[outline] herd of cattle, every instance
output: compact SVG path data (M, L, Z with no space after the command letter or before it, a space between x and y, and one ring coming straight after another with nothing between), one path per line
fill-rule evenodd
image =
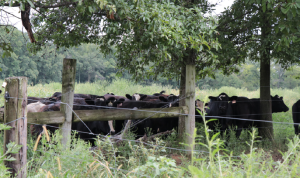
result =
M215 130L217 125L219 130L224 131L230 128L235 129L237 138L239 137L243 129L247 129L253 126L258 127L261 114L260 111L260 99L234 96L230 97L225 93L222 93L218 96L209 96L210 101L204 105L203 101L197 100L195 102L195 122L203 122L202 113L205 113L206 120L213 118L215 119L211 122L207 123L211 130ZM85 94L74 94L73 110L88 110L126 108L134 109L151 108L157 108L178 107L180 98L174 94L166 95L163 90L162 92L151 95L141 94L136 93L132 95L126 94L126 96L117 96L112 93L108 93L102 96ZM113 135L122 131L126 123L130 123L131 130L139 137L143 136L148 129L154 134L178 128L178 117L174 118L153 119L149 118L149 119L126 121L117 120L113 122L111 121L93 121L84 123L80 122L72 124L72 130L78 130L78 137L87 140L93 140L97 137L94 134L101 134L105 135L109 134ZM47 98L28 97L28 112L37 112L58 111L60 110L62 94L59 92L55 92L51 97ZM283 101L283 97L275 96L271 96L272 102L272 113L283 112L287 112L289 109ZM300 100L294 104L292 109L294 122L295 134L299 135L299 124L295 124L300 122ZM35 125L32 129L34 133L39 134L43 130L41 126ZM54 127L50 127L49 130L54 131ZM92 134L88 133L93 132Z

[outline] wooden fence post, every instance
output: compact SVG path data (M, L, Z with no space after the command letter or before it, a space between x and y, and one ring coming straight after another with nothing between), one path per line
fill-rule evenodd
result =
M26 177L27 173L26 163L27 163L27 77L12 77L10 78L6 78L5 81L7 84L6 89L4 93L9 95L5 102L4 119L4 123L8 123L7 125L13 127L9 130L4 131L4 154L7 150L6 145L11 142L15 142L17 144L22 146L18 154L11 154L11 156L17 160L13 161L6 161L5 164L7 167L11 168L12 176L20 178Z
M188 106L188 111L189 115L185 118L185 142L188 146L187 145L186 149L190 150L194 147L192 147L194 130L195 128L195 65L193 64L187 64L186 67L186 91L185 95L186 97L185 101L187 106ZM191 152L189 152L187 153L191 155Z
M65 114L65 121L62 125L61 128L61 132L63 137L62 140L62 144L66 146L67 149L69 146L71 134L72 117L72 113L73 105L74 95L76 71L76 59L70 59L64 58L63 62L62 81L62 96L61 101L67 104L61 104L61 109Z

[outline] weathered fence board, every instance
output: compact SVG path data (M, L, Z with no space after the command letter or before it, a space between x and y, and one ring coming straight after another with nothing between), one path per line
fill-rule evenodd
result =
M18 154L11 154L11 156L17 160L13 161L5 161L5 165L10 168L12 173L13 177L21 178L26 177L27 170L26 166L27 162L27 96L27 77L12 77L10 78L6 78L5 81L7 84L5 91L10 95L5 102L4 119L4 123L8 123L7 125L13 127L9 130L4 131L4 152L8 151L7 150L6 145L11 142L15 142L17 144L22 146Z
M28 113L27 115L28 123L35 124L61 124L65 122L65 113L62 111L54 111L50 112L44 112Z
M80 122L81 120L85 122L90 121L98 121L119 120L142 119L146 118L157 119L167 117L178 117L181 113L187 114L188 107L184 106L185 107L179 107L165 108L160 112L156 113L158 108L148 109L140 109L143 111L135 110L112 109L94 110L78 110L74 111L77 115L73 114L73 122ZM61 124L65 122L65 114L61 111L54 111L50 112L28 113L27 117L28 119L28 123L41 124Z
M98 121L119 120L124 120L139 119L143 119L147 118L156 119L168 117L177 117L182 113L186 113L188 109L186 108L188 107L172 107L170 108L166 108L161 111L162 112L156 111L160 108L146 109L140 109L143 111L135 110L111 109L95 110L80 110L76 111L76 113L81 120L86 121ZM75 116L73 121L75 122L79 122L80 120ZM151 111L153 112L148 112Z

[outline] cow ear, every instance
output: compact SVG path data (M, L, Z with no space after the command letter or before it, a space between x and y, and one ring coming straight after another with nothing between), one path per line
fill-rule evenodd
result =
M283 97L280 97L281 100L283 100Z
M215 101L216 99L217 101L217 97L211 96L207 97L211 100Z
M99 98L104 100L102 101L105 101L105 97L104 96L99 96L97 99Z
M125 95L127 99L132 100L132 96L131 96L128 94Z
M168 101L165 97L161 96L160 95L159 99L164 102L168 102Z
M162 94L166 92L163 90L159 93Z
M147 95L139 95L141 96L140 100L145 100L143 99L147 98Z

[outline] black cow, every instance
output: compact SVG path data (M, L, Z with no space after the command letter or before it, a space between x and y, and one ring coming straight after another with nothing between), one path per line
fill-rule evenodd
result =
M51 98L45 98L31 97L27 97L27 104L35 103L39 101L40 102L47 105L50 104L55 103L57 100L54 98L49 97Z
M229 115L232 115L232 110L231 105L229 102L229 97L226 93L222 93L217 96L218 97L209 96L210 101L207 106L206 113L206 120L215 119L217 120L215 121L211 121L207 123L208 127L212 130L214 130L216 129L216 125L219 125L222 132L221 133L227 129L227 124L228 120L221 117L225 117ZM214 116L218 116L216 117L214 119Z
M132 129L137 135L137 137L143 136L145 133L145 128L151 128L152 133L155 134L159 132L163 132L168 130L172 130L173 128L178 127L178 116L177 118L172 119L174 118L153 119L150 118L146 119L134 120L133 119L132 124L136 124ZM126 100L122 105L120 108L134 108L138 109L151 108L166 108L170 106L170 102L168 102L162 101L158 99L154 99L150 101L142 101ZM115 129L117 133L120 132L125 125L127 121L115 121Z
M236 136L239 137L243 129L247 129L251 127L255 127L259 126L258 122L254 122L250 120L261 120L260 103L260 99L257 98L249 99L246 97L240 97L234 96L229 99L232 102L228 104L230 104L232 109L232 116L228 115L228 117L236 118L238 119L227 119L226 123L225 128L227 128L231 126L237 127ZM284 103L282 98L277 95L269 97L272 101L272 113L282 112L286 112L290 109ZM248 121L244 119L249 119L249 121Z
M81 123L83 122L72 123L72 130L74 130L78 131L78 135L76 135L82 139L91 141L92 144L94 144L93 141L96 137L96 135L89 134L90 131L94 133L95 134L102 134L106 135L110 133L111 130L109 126L108 121L93 121L89 122ZM105 108L108 104L113 102L110 100L105 100L105 98L97 97L95 102L89 98L74 98L73 109L74 110L93 110L102 109L102 107L96 107L98 106L102 106ZM39 110L38 112L56 111L60 111L61 102L57 102L51 104L42 106ZM43 131L41 126L36 124L35 129L35 134L39 134ZM48 128L50 132L54 132L56 129L57 125L53 125L56 127L46 127Z
M297 102L293 104L292 109L292 113L293 117L294 125L295 134L298 135L299 133L300 116L300 100L297 101Z
M164 95L165 91L161 91L160 93L155 93L152 95L140 94L136 93L131 96L132 95L126 94L126 98L130 100L140 101L138 100L148 101L152 99L159 99L159 97ZM168 96L167 94L166 96Z

